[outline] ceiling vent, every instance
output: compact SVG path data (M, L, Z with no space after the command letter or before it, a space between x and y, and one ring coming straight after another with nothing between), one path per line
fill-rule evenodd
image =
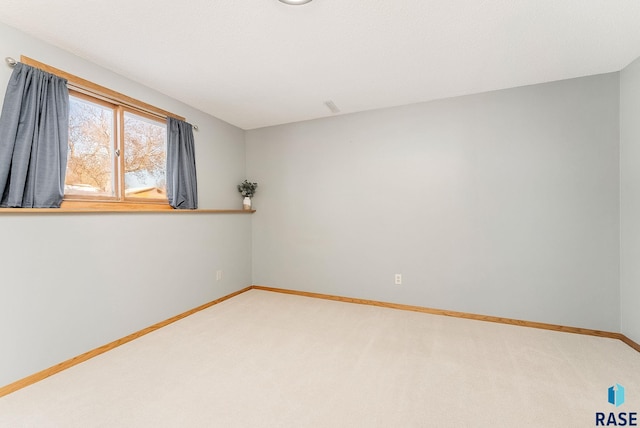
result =
M327 101L326 100L324 104L328 107L331 112L335 114L340 112L340 110L335 103L331 100Z
M288 5L302 5L308 3L313 0L278 0L281 2Z

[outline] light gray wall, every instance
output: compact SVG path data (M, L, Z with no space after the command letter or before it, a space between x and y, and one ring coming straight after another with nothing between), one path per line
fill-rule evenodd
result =
M619 331L619 75L615 73L571 80L247 131L247 176L260 184L254 203L258 211L253 217L253 280L256 284L613 331ZM404 285L394 285L393 274L402 273Z
M249 215L217 214L53 214L45 215L0 213L0 343L0 386L4 385L251 284L251 219ZM0 24L0 57L11 56L17 59L23 54L184 117L201 128L195 135L200 207L205 208L241 208L241 200L235 187L245 176L244 131L4 25ZM0 100L4 99L4 93L11 71L3 62L0 66ZM223 281L215 281L215 272L218 268L224 271Z
M640 301L640 58L620 72L620 130L621 158L621 325L622 333L636 342L640 344L640 312L638 308Z

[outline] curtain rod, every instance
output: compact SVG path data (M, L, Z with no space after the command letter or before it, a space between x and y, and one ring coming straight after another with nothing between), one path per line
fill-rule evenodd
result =
M5 60L8 66L11 67L13 67L19 62L14 59L15 58L10 57L6 57ZM192 124L193 129L197 131L199 130L198 126ZM75 88L78 89L80 88Z

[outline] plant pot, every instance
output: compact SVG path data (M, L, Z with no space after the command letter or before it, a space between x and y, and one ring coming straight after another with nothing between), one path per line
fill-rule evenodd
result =
M252 208L252 202L250 197L245 197L243 200L243 210L251 210Z

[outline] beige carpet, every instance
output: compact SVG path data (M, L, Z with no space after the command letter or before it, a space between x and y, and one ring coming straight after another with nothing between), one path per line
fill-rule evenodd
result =
M595 412L640 412L640 354L616 340L561 333L252 290L224 302L8 396L0 398L0 427L416 427L595 427ZM617 408L607 402L607 388L617 382L626 388L626 402Z

